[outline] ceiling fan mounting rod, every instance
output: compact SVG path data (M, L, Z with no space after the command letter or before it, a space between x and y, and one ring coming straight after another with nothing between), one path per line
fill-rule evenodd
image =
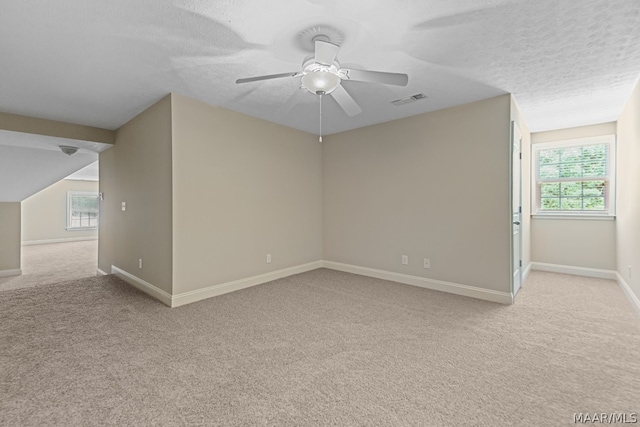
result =
M324 92L322 91L318 91L319 99L319 142L322 143L322 98L324 94Z
M321 34L317 34L319 35L315 35L312 39L313 44L314 43L317 41L319 41L331 43L330 39L328 36Z

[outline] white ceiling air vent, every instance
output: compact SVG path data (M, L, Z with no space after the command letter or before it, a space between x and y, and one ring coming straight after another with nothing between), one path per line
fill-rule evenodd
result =
M427 97L424 93L419 93L414 95L407 97L395 100L391 102L394 105L398 106L406 104L415 102L422 99L426 99Z

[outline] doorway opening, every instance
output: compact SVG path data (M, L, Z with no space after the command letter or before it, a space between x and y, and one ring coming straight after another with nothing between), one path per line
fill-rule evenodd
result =
M0 283L0 290L7 290L52 284L97 275L98 243L98 231L100 204L99 195L98 160L91 164L23 200L21 204L21 263L22 275L3 279Z

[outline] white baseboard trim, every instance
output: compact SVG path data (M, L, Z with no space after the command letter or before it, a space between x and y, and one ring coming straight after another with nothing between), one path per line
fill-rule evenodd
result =
M171 308L171 295L165 291L113 265L111 267L111 273L140 290L152 296Z
M89 236L87 237L80 237L68 238L52 239L40 240L22 241L21 244L22 246L43 244L72 242L83 241L96 240L99 238L96 236Z
M0 270L0 277L4 277L17 276L22 275L22 270L20 269L12 269L8 270Z
M302 273L323 267L323 261L316 261L309 263L283 269L233 281L207 287L174 295L171 299L171 307L177 307L212 297L235 291L254 286L296 274Z
M537 262L531 262L531 269L534 270L558 273L582 276L607 279L616 280L616 276L617 272L612 270L597 269L582 267L571 266L554 264Z
M532 268L532 263L530 262L524 270L522 276L522 281L521 286L524 284Z
M109 273L107 273L102 270L98 268L96 272L96 275L99 276L104 276L108 274Z
M623 290L626 295L638 314L640 315L640 299L634 293L621 275L616 271L616 278L618 283Z
M409 275L387 271L328 261L323 261L323 267L330 269L386 280L392 281L414 286L450 293L504 304L513 304L513 295L509 292L504 292L448 282L416 276Z
M421 277L328 261L317 261L220 284L178 294L172 295L141 279L115 266L111 266L111 272L128 283L159 300L170 307L177 307L227 293L243 289L293 275L302 273L324 267L330 269L377 278L420 287L499 303L506 304L513 304L513 298L511 293L492 290Z

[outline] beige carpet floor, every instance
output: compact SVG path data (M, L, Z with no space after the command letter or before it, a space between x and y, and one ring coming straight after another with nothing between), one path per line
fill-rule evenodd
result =
M21 262L23 275L18 276L4 277L0 278L0 291L52 284L96 275L97 267L98 240L84 241L21 246Z
M130 426L235 425L312 426L319 425L426 426L544 426L573 425L574 412L621 412L629 414L640 411L640 319L615 282L533 271L513 306L506 306L325 269L320 269L174 309L163 305L112 276L96 277L49 286L0 292L0 426L80 426L107 425Z

